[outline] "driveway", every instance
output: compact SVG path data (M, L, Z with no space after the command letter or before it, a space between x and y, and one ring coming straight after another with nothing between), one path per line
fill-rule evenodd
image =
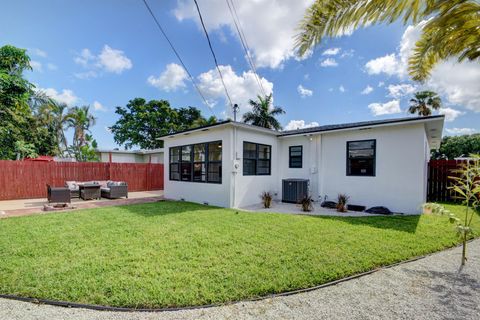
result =
M104 312L39 305L11 300L0 299L0 319L43 319L47 320L58 319L113 319L117 320L136 319L279 319L456 319L479 319L480 309L480 239L469 243L469 259L465 268L459 269L461 249L457 248L441 252L419 260L379 271L375 273L328 287L304 293L252 302L244 302L212 308L154 313L123 312Z

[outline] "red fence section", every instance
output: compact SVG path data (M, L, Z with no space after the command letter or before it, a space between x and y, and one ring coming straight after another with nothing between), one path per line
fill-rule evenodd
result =
M460 168L460 165L465 161L457 160L430 160L429 164L428 177L427 197L427 201L435 202L438 201L459 201L454 198L455 194L452 190L448 188L452 186L453 180L449 178L458 174L453 171Z
M46 197L46 183L55 186L64 186L65 181L70 180L80 181L103 180L126 181L129 187L129 191L163 190L164 172L163 164L141 163L114 163L80 162L76 163L66 162L4 161L0 160L0 200L20 199L31 198L41 198Z

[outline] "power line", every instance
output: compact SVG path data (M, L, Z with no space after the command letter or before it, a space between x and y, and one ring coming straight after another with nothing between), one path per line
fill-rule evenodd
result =
M239 36L242 46L245 52L247 61L250 65L251 69L254 73L257 82L264 96L266 96L266 94L257 72L255 64L251 55L249 47L244 33L243 32L242 26L235 7L233 0L226 0L230 13L234 22L235 27ZM233 12L232 10L233 7Z
M230 105L233 109L233 104L224 81L222 73L219 67L217 59L211 43L210 38L206 29L200 9L198 5L197 0L194 0L199 17L205 34L208 42L209 47L211 52L217 69L223 86L225 90L226 95L230 103Z
M148 4L146 0L143 0L143 2L155 22L155 23L170 46L172 50L180 62L190 79L196 90L206 105L215 117L216 116L212 108L205 97L202 93L192 75L184 63L179 54L172 43L159 22Z

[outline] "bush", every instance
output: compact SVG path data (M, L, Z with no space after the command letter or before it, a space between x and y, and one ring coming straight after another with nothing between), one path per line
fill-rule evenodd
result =
M313 210L313 200L311 196L309 195L305 196L300 202L301 208L302 206L302 211L307 212L309 212Z
M262 191L261 197L264 208L270 208L271 206L272 200L273 198L271 193L266 191L264 191L263 193Z
M345 194L338 194L337 205L337 211L340 212L346 212L347 210L347 203L350 197Z

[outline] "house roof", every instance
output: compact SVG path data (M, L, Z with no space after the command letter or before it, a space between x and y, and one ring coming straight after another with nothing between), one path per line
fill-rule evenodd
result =
M349 123L326 125L320 126L301 129L291 130L281 132L279 136L286 136L293 135L306 134L329 131L346 129L350 129L375 126L402 123L406 122L423 121L431 119L440 119L444 118L444 115L433 115L435 116L415 117L410 117L390 119L380 120Z
M426 123L426 127L427 137L432 148L438 148L440 144L443 126L444 115L433 115L435 116L415 117L408 117L391 119L368 121L348 123L326 125L302 129L283 131L276 131L255 126L239 122L233 122L232 120L228 120L205 126L189 129L182 131L165 135L158 138L158 139L162 140L167 137L172 138L179 135L186 135L198 131L207 131L211 128L225 126L231 126L244 128L278 136L279 137L286 137L298 135L308 135L318 133L325 133L335 131L351 130L365 128L395 125L400 125L406 123L419 122Z

